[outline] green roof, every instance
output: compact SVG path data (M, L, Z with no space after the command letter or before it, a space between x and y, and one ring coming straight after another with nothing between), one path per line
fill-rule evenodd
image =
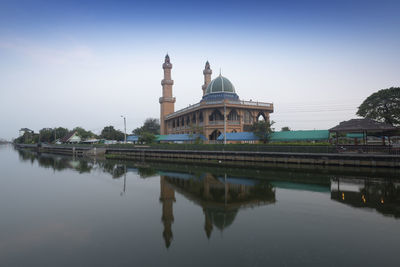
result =
M327 130L306 130L302 131L287 131L275 132L271 134L270 141L272 142L303 141L311 141L328 140L329 138L329 131Z
M362 139L364 137L363 133L348 133L347 132L346 137L351 138L358 138Z
M220 75L218 77L211 81L206 90L206 94L215 93L227 92L230 93L235 93L235 89L232 83L226 78Z

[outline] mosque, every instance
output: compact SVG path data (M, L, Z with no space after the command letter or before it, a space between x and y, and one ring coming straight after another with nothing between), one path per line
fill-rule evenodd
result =
M202 99L197 103L176 111L174 106L176 99L173 95L172 89L174 82L171 77L172 65L168 53L162 66L164 73L164 78L161 82L162 88L162 96L159 100L160 104L160 131L161 135L186 134L202 134L206 138L208 142L215 142L220 135L224 133L230 133L249 132L252 124L257 121L262 120L269 120L270 113L272 113L274 108L272 103L268 103L255 101L244 101L240 99L236 92L234 85L225 77L220 75L211 81L212 72L208 60L203 71L204 81L202 88Z

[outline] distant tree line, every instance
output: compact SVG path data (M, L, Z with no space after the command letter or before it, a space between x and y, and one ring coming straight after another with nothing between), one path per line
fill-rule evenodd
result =
M81 127L76 127L71 130L63 127L49 128L43 128L36 133L29 131L24 132L20 137L14 139L14 143L23 143L27 144L44 143L55 143L56 141L61 139L71 132L76 132L78 136L80 136L82 140L86 140L94 138L99 139L113 140L122 141L124 140L124 135L121 131L114 128L114 126L105 126L102 131L100 135L97 135L90 130L86 130Z

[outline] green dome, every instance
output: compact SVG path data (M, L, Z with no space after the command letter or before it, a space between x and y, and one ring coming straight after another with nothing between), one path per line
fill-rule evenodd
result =
M206 93L204 94L217 93L227 92L230 93L235 93L235 89L232 83L226 78L220 75L220 76L211 81L206 90Z

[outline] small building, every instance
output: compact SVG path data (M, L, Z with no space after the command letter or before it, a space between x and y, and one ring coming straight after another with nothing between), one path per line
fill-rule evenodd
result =
M139 137L134 135L128 135L126 139L127 143L131 143L135 144L139 142Z
M276 132L272 133L269 141L272 142L328 142L329 140L330 135L329 130L300 130L296 131L286 131Z
M330 135L328 130L300 130L298 131L288 131L274 132L270 134L269 142L329 142L329 135ZM227 133L226 141L230 143L254 143L259 142L259 138L252 132L239 132L235 133ZM220 141L224 141L224 136L222 133L217 140Z
M156 135L156 137L155 142L164 143L193 143L197 141L198 141L202 142L207 140L203 135L199 134L170 134L166 135ZM129 135L131 136L127 136L127 142L137 144L135 143L139 143L139 137L134 135Z
M164 143L193 143L197 141L203 142L207 140L202 134L170 134L166 135L158 135L156 139L157 142Z
M255 143L259 142L259 138L252 132L238 132L234 133L226 133L226 141L229 143ZM225 139L224 134L221 134L218 138L217 140L221 142L223 142Z
M99 143L100 140L95 138L91 138L93 139L89 139L82 141L82 143L87 144L95 144Z
M357 139L362 137L363 144L368 145L368 136L373 136L378 137L382 139L382 145L385 145L387 136L389 140L391 136L396 135L399 129L387 123L380 122L367 118L362 119L353 119L346 121L341 122L340 124L328 130L330 131L328 132L335 133L336 140L336 144L339 144L339 135L346 135L349 137L355 138L355 143L358 144Z
M60 142L64 144L68 144L79 143L81 142L81 138L77 133L76 131L72 131L67 134L67 135L60 139Z

